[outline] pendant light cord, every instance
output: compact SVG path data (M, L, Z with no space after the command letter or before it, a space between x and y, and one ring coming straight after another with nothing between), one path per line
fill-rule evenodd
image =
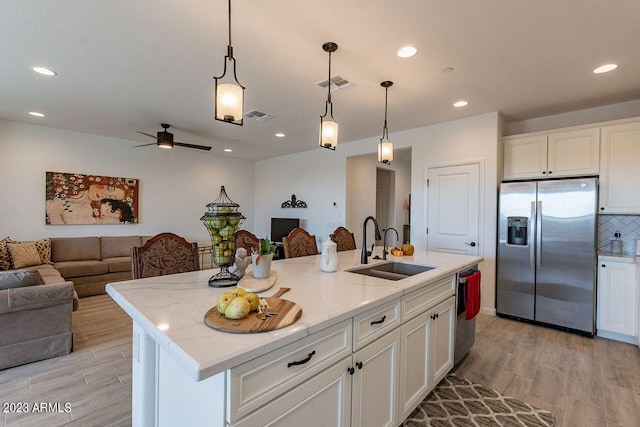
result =
M328 78L328 82L327 86L328 90L328 96L327 101L330 106L331 104L331 116L333 119L332 112L331 92L331 57L332 53L333 52L329 51L329 63L328 72L329 70Z
M385 138L385 134L388 140L387 116L387 111L388 91L388 87L385 87L385 114L383 132L381 140Z
M233 51L231 39L231 0L228 0L228 37L229 41L228 46L228 56L230 60L234 59L233 56Z

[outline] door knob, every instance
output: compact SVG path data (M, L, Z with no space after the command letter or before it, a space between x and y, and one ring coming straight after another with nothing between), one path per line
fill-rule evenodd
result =
M469 243L465 242L465 244L471 246L471 247L475 247L476 246L476 242L471 242Z

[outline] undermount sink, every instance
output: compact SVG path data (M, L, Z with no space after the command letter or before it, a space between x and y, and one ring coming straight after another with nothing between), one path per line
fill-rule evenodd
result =
M424 272L434 269L437 267L399 262L388 262L380 264L352 269L345 271L363 275L397 281Z

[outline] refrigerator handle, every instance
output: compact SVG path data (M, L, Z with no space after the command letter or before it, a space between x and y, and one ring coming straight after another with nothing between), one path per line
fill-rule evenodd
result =
M537 201L536 224L536 267L538 269L542 268L541 267L541 257L542 235L542 201Z
M529 237L530 265L531 270L535 269L535 248L534 231L533 222L536 217L536 205L533 200L531 203L531 214L530 218L529 234L528 239Z

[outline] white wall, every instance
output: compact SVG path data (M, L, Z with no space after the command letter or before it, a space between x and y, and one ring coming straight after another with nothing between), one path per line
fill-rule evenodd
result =
M153 146L132 148L140 143L4 120L0 121L0 238L7 236L17 240L37 239L47 237L118 235L154 235L160 232L169 231L183 236L188 240L210 245L208 233L199 219L206 210L206 205L218 196L221 185L225 185L229 197L240 205L240 211L248 218L244 228L252 229L254 217L253 162L222 157L186 149L160 150ZM46 171L93 174L140 179L139 208L139 224L89 225L45 225L45 175Z
M370 138L338 145L335 152L319 148L314 150L256 162L255 172L256 188L255 210L257 235L263 235L269 232L269 217L291 216L305 218L307 222L305 227L319 239L325 239L336 226L345 224L355 235L362 226L361 222L365 216L375 213L375 196L362 195L357 189L370 179L367 185L375 191L375 172L353 161L350 157L377 152L377 138ZM412 210L411 215L411 242L419 249L426 249L424 168L428 165L483 159L485 164L484 223L482 228L483 238L480 244L480 254L484 256L482 304L484 312L495 313L495 268L497 195L498 181L497 164L501 122L497 112L401 132L393 133L390 137L396 148L412 147L411 178ZM292 193L308 203L309 209L280 209L280 203L290 197ZM346 201L347 194L352 208L348 213ZM351 187L347 192L347 176Z

